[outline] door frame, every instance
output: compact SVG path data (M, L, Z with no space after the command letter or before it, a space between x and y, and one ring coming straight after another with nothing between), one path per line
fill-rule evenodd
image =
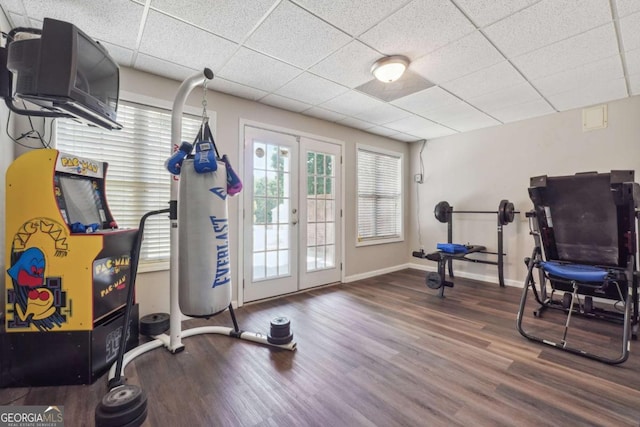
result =
M340 145L342 154L340 165L341 177L342 177L340 186L341 192L341 198L342 213L340 217L339 223L341 235L340 242L341 248L339 261L342 267L340 273L340 281L344 283L346 270L345 257L345 249L346 245L345 234L345 176L345 163L344 158L346 145L344 141L320 135L298 130L243 118L241 117L239 121L238 136L238 158L239 160L237 170L243 181L245 180L244 150L245 148L245 126L250 126L264 129L269 131L278 132L309 138L334 144ZM238 201L237 217L238 231L238 243L236 256L237 262L237 271L236 273L238 278L236 286L237 294L237 306L240 307L244 304L244 232L244 209L246 192L241 191L241 197Z

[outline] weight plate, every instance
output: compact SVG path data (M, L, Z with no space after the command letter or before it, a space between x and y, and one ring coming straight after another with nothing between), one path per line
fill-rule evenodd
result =
M509 201L504 199L500 201L498 211L498 220L500 225L506 225L506 212L505 212Z
M284 329L289 328L290 324L290 320L286 317L278 317L271 320L270 326L271 324L271 329Z
M291 342L293 338L293 333L291 333L286 336L282 337L278 337L272 336L268 334L267 337L267 341L272 344L281 345L287 344Z
M428 288L433 289L439 289L442 285L442 278L439 273L435 272L429 272L426 276L426 284Z
M117 412L135 405L141 400L142 394L142 390L139 386L125 384L125 385L110 390L103 398L100 405L105 412Z
M154 313L142 317L140 320L140 334L147 336L156 336L161 334L165 332L169 329L170 325L170 318L169 314L165 313Z
M572 294L567 292L563 294L562 303L562 307L565 309L569 309L571 306Z
M509 223L514 222L513 221L515 217L515 209L513 203L509 202L508 202L505 208L505 218L504 216L505 221L505 225Z
M121 386L108 392L96 409L95 414L95 419L96 427L104 427L139 426L146 419L147 407L147 398L146 393L136 386L122 386L125 387L135 387L140 390L140 394L134 393L124 393L118 397L112 397L112 395L120 395ZM122 406L104 406L104 400L110 400L112 404L116 401L124 403ZM132 404L133 401L124 399L130 397L137 396L137 402Z
M447 201L442 201L435 205L434 213L435 217L439 222L446 223L449 221L450 211L451 207Z

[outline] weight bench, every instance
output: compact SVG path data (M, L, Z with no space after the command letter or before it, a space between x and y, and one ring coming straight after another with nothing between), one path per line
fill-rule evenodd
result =
M638 306L636 210L640 196L640 186L634 182L634 171L613 171L609 173L586 173L569 176L551 177L543 176L531 178L529 194L535 209L527 213L531 233L536 244L530 258L525 258L527 273L517 316L517 329L525 338L609 364L623 363L628 358L631 338L637 339L639 317ZM616 324L610 332L619 333L621 349L617 355L595 335L593 325L577 329L572 322L572 316ZM547 309L556 309L565 315L563 324L556 324L556 332L550 332L549 325L534 319L541 318ZM526 324L530 327L526 331L522 324L530 289L538 306L533 312L534 318ZM538 274L538 285L534 279L534 268ZM569 332L576 329L580 332L573 336ZM582 340L576 347L574 342ZM549 318L544 321L554 323Z
M475 262L484 261L466 257L473 253L482 253L486 250L486 246L474 245L466 245L446 243L438 243L437 246L438 251L423 255L425 258L438 263L437 272L429 272L426 276L426 285L431 289L439 289L438 297L444 298L444 291L445 287L454 287L454 282L445 280L446 264L453 260L462 260ZM451 270L450 277L453 277Z

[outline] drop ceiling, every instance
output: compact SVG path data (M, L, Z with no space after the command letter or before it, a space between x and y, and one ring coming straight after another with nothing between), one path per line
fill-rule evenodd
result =
M181 81L208 66L216 75L208 87L229 94L404 141L434 138L596 104L640 94L640 0L218 0L2 0L2 7L12 26L41 27L44 16L71 22L105 45L118 64ZM385 55L405 55L411 60L410 75L423 79L428 83L416 86L417 91L386 101L361 88L371 88L370 66Z

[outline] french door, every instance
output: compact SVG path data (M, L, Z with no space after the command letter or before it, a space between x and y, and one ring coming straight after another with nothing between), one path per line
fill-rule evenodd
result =
M244 234L244 302L271 297L325 284L339 282L341 275L341 235L342 231L341 212L341 145L286 133L245 125Z

